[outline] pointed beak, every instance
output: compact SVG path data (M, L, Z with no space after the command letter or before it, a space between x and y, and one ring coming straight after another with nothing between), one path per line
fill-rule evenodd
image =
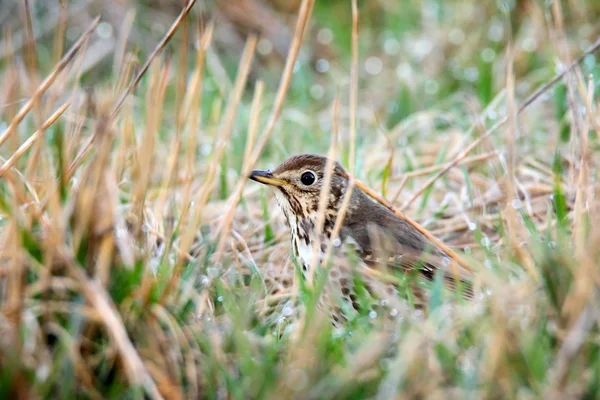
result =
M276 186L283 186L287 184L287 182L283 180L272 177L274 176L269 171L255 170L250 173L249 178L253 180L267 185Z

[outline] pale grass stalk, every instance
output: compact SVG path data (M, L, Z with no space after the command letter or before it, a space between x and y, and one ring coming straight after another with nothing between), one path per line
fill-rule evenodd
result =
M136 9L132 7L133 8L128 9L123 19L119 32L119 36L116 43L114 53L112 71L114 76L120 76L120 69L123 67L126 54L127 41L132 30L134 21L136 16Z
M582 257L586 250L586 220L585 216L589 214L587 203L589 202L588 196L589 180L589 162L588 133L593 117L591 108L587 108L586 117L584 121L582 129L580 132L580 166L575 200L573 228L573 235L575 246L575 253L578 258ZM593 104L594 94L594 83L592 78L590 77L585 98L587 105Z
M507 115L508 119L507 130L508 155L507 153L508 175L506 182L506 203L504 208L507 222L509 242L513 252L524 266L532 279L537 282L539 277L530 255L521 247L519 243L522 236L522 227L519 221L516 210L513 204L516 192L515 187L516 178L515 174L516 158L516 137L518 128L517 113L517 109L514 95L515 85L515 80L513 68L514 56L512 45L509 45L507 53L506 89L507 95Z
M40 98L52 84L58 76L62 70L66 67L94 30L100 21L100 17L96 17L88 29L84 33L54 67L50 73L34 92L32 96L23 106L12 120L6 130L0 136L0 146L13 134L20 123L34 106L36 105Z
M163 180L159 192L157 199L154 206L154 212L157 219L161 220L163 217L163 212L165 204L171 188L171 184L178 164L178 160L181 144L181 139L179 135L177 135L172 142L169 152L170 156L167 163L167 168L166 172L163 176Z
M254 95L251 108L247 139L244 154L243 172L250 172L251 166L248 165L255 142L256 132L257 134L260 118L260 111L262 103L262 99L264 90L264 82L259 80L256 84Z
M583 80L578 80L578 86L581 96L586 102L586 112L591 115L588 121L591 126L594 130L599 140L600 140L600 118L598 118L599 115L597 115L598 111L597 103L593 101L588 102L588 98L589 90L586 91L586 86ZM588 84L589 86L589 81L594 79L593 75L590 74L588 77Z
M108 214L100 212L97 208L101 200L103 205L108 200L105 196L108 194L105 180L107 172L106 168L108 164L113 138L113 134L111 125L112 121L107 116L109 110L101 110L99 120L96 125L94 135L99 138L98 143L98 150L94 163L90 164L83 175L82 182L77 194L75 205L76 207L77 223L73 230L73 238L72 240L73 248L79 248L81 241L85 239L88 229L94 234L97 232L96 226L101 225L103 230L112 224L112 216ZM108 224L104 218L109 218ZM91 226L90 221L95 225Z
M132 93L147 70L156 56L161 52L169 41L173 36L182 22L189 12L195 3L196 0L189 0L184 8L175 20L170 28L147 59L146 61L138 73L122 93L115 103L112 112L113 117L118 113L128 95ZM68 172L68 179L73 175L75 170L80 166L90 149L93 142L93 135L87 141L79 152L70 166Z
M133 73L138 62L134 55L128 52L129 57L125 57L123 63L120 68L119 74L117 76L117 80L112 90L114 96L116 96L124 90L132 78Z
M53 52L52 50L54 64L58 63L64 51L65 46L65 42L69 12L66 2L60 0L60 8L53 40Z
M111 225L111 229L99 239L100 243L95 269L95 277L101 284L106 285L109 283L110 275L110 271L113 264L113 257L115 248L114 237L114 230ZM109 167L107 170L103 172L104 177L102 185L107 186L107 179L114 179ZM109 201L117 198L118 193L118 188L110 188L113 189L117 189L111 193L112 197L108 197L102 201ZM109 178L108 174L112 175Z
M136 183L133 192L133 207L134 213L138 218L137 230L140 228L143 222L143 211L147 192L153 170L153 165L154 155L159 129L162 122L162 108L164 101L168 80L170 65L161 68L157 59L157 64L153 68L149 87L146 100L146 123L144 136L137 152L136 175Z
M593 222L593 216L590 212L588 195L589 181L589 163L588 134L590 127L590 121L593 117L589 108L579 133L580 147L580 162L573 213L572 234L577 265L573 267L574 282L563 305L562 315L570 321L569 326L573 325L585 313L584 309L595 295L596 287L593 277L597 275L597 269L593 254L596 248L599 237L595 228L591 227L591 236L587 232L588 216ZM585 100L588 105L593 102L594 92L593 79L589 79Z
M189 116L188 133L186 160L186 178L190 178L186 183L184 192L183 201L184 211L182 215L186 214L189 207L194 170L194 166L196 158L198 136L200 132L202 91L204 75L205 60L206 52L212 40L214 26L211 22L204 31L202 35L198 40L200 44L196 54L196 65L190 83L191 90L187 92L188 98L184 99L184 108L188 111L187 115Z
M113 159L113 168L117 181L120 182L124 179L124 175L130 162L134 165L136 160L135 153L137 147L133 114L132 105L130 104L125 106L121 119L122 122L121 135L115 157ZM67 171L65 170L63 175L67 176ZM66 168L68 169L68 164L67 164Z
M354 179L350 177L347 184L343 200L341 205L338 211L335 224L331 234L331 239L334 240L338 238L342 225L350 203L355 185ZM324 259L326 266L331 255L334 246L330 245L327 249L327 252Z
M0 168L0 178L4 176L4 175L17 161L30 147L42 137L45 132L64 112L70 106L70 102L67 102L60 107L43 123L41 127L20 146L3 164Z
M390 202L392 204L396 202L405 186L408 181L409 177L407 174L405 174L401 176L401 180L398 188L395 194L392 198Z
M31 87L34 88L39 86L40 77L39 76L39 65L37 55L37 46L33 29L30 0L23 0L22 4L23 6L22 11L25 24L24 31L25 31L24 56L24 60L27 73L27 77L31 82ZM38 102L34 106L35 122L37 124L41 123L43 110L42 106ZM40 148L36 146L34 153L38 152Z
M228 202L229 206L217 229L216 236L220 236L219 242L215 254L215 259L217 262L221 259L225 245L230 233L236 208L242 196L244 187L243 182L246 182L251 168L249 161L259 123L261 105L264 88L264 82L258 81L256 85L252 103L248 128L247 139L244 156L244 161L242 171L242 175L234 193L230 197Z
M349 108L350 112L350 123L349 138L350 142L349 153L349 170L351 175L355 175L356 151L356 129L357 122L356 118L357 114L358 92L358 31L359 15L357 3L357 0L351 0L352 18L351 45L351 60L350 79L351 83L350 90L350 104Z
M413 195L400 209L405 210L431 186L451 169L457 165L463 160L480 144L487 139L498 129L508 121L508 117L504 117L495 124L482 135L477 138L451 161L445 164L441 170L436 175L432 177L417 190ZM593 53L600 48L600 39L599 39L566 68L557 74L549 81L542 85L526 98L517 111L517 116L523 112L543 94L556 84L562 77L580 64L584 60L586 56ZM466 134L469 137L472 133L477 123L470 127Z
M179 62L176 80L175 117L175 135L179 140L185 123L185 115L183 105L183 101L186 94L188 50L189 24L188 19L184 18L181 22L179 44Z
M307 286L312 286L313 281L316 270L319 266L320 262L321 246L321 232L323 231L327 210L327 206L329 202L331 181L334 173L335 158L337 151L337 143L339 131L339 111L340 103L339 95L336 95L333 103L332 118L332 129L329 149L321 188L317 213L317 218L315 228L316 236L313 242L310 262L307 280Z
M22 85L17 65L14 62L12 52L8 52L6 63L8 69L5 73L5 78L6 86L5 91L0 98L0 103L5 104L5 106L0 109L0 117L4 120L11 120L15 118L18 110L17 106L19 103L20 88ZM8 150L12 153L16 151L19 146L19 139L18 135L11 135L8 145ZM5 48L12 49L13 45L13 37L12 30L7 28L4 33L5 38L4 43ZM3 113L4 109L6 113Z
M182 236L180 247L185 255L189 252L202 217L202 211L209 199L218 168L228 144L232 133L238 109L247 80L253 58L258 40L256 35L249 36L239 64L238 72L232 93L230 95L226 109L218 129L218 134L215 138L216 150L207 171L204 183L198 193L193 209L192 220L186 228ZM174 286L183 264L183 258L179 257L163 299Z

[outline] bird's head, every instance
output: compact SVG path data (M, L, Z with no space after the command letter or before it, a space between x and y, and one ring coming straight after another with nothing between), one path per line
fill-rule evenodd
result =
M299 215L309 215L317 212L320 194L324 184L328 158L322 156L309 154L292 156L272 171L264 170L253 170L249 178L274 188L277 199L287 216L289 212ZM338 203L342 200L348 181L348 175L338 162L333 163L333 173L331 178L328 207L337 208Z

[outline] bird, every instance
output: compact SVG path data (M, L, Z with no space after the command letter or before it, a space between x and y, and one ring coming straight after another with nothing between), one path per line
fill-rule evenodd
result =
M361 307L350 262L343 261L352 253L356 256L366 292L374 299L398 299L399 289L397 281L383 279L382 272L399 271L407 277L415 275L420 281L433 282L437 272L442 272L444 285L451 289L464 289L462 296L472 298L471 274L469 270L455 263L450 269L452 257L406 219L401 217L387 206L377 201L358 185L352 187L350 199L337 236L333 237L334 229L345 194L349 186L350 176L338 162L317 154L299 154L289 158L272 170L254 170L249 174L250 179L273 188L277 203L284 215L290 234L292 253L299 262L304 280L309 279L311 264L315 258L318 266L323 267L328 250L335 262L330 263L330 279L333 283L334 295L341 297L342 303L358 312ZM332 162L332 170L329 180L329 188L322 225L318 223L321 192L325 187L328 162ZM426 303L422 286L411 284L415 305L421 307ZM337 324L346 319L342 308L335 306L331 314ZM317 232L318 226L322 226L321 232ZM315 249L315 240L320 245Z

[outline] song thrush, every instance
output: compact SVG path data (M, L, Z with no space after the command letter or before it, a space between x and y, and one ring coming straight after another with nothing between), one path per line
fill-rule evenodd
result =
M347 243L355 250L366 272L363 276L365 288L373 298L389 298L397 294L397 286L389 281L381 281L378 271L395 269L405 272L417 271L423 281L432 281L437 271L443 272L446 286L454 289L459 281L467 296L472 295L469 283L469 272L460 267L449 268L450 256L438 247L414 226L374 199L358 187L353 188L349 204L337 238L331 237L350 177L338 162L334 162L324 219L317 259L320 264L329 247L333 245L337 249L347 249ZM307 277L313 253L313 244L317 238L316 230L320 195L323 186L327 162L327 158L318 155L304 154L291 157L272 171L255 170L249 175L251 179L274 188L278 204L285 216L290 231L293 253L302 266L303 277ZM333 252L337 260L330 272L330 279L336 283L340 296L355 309L359 308L353 285L353 279L349 268L341 260L340 251ZM418 298L423 300L423 290L413 286Z

